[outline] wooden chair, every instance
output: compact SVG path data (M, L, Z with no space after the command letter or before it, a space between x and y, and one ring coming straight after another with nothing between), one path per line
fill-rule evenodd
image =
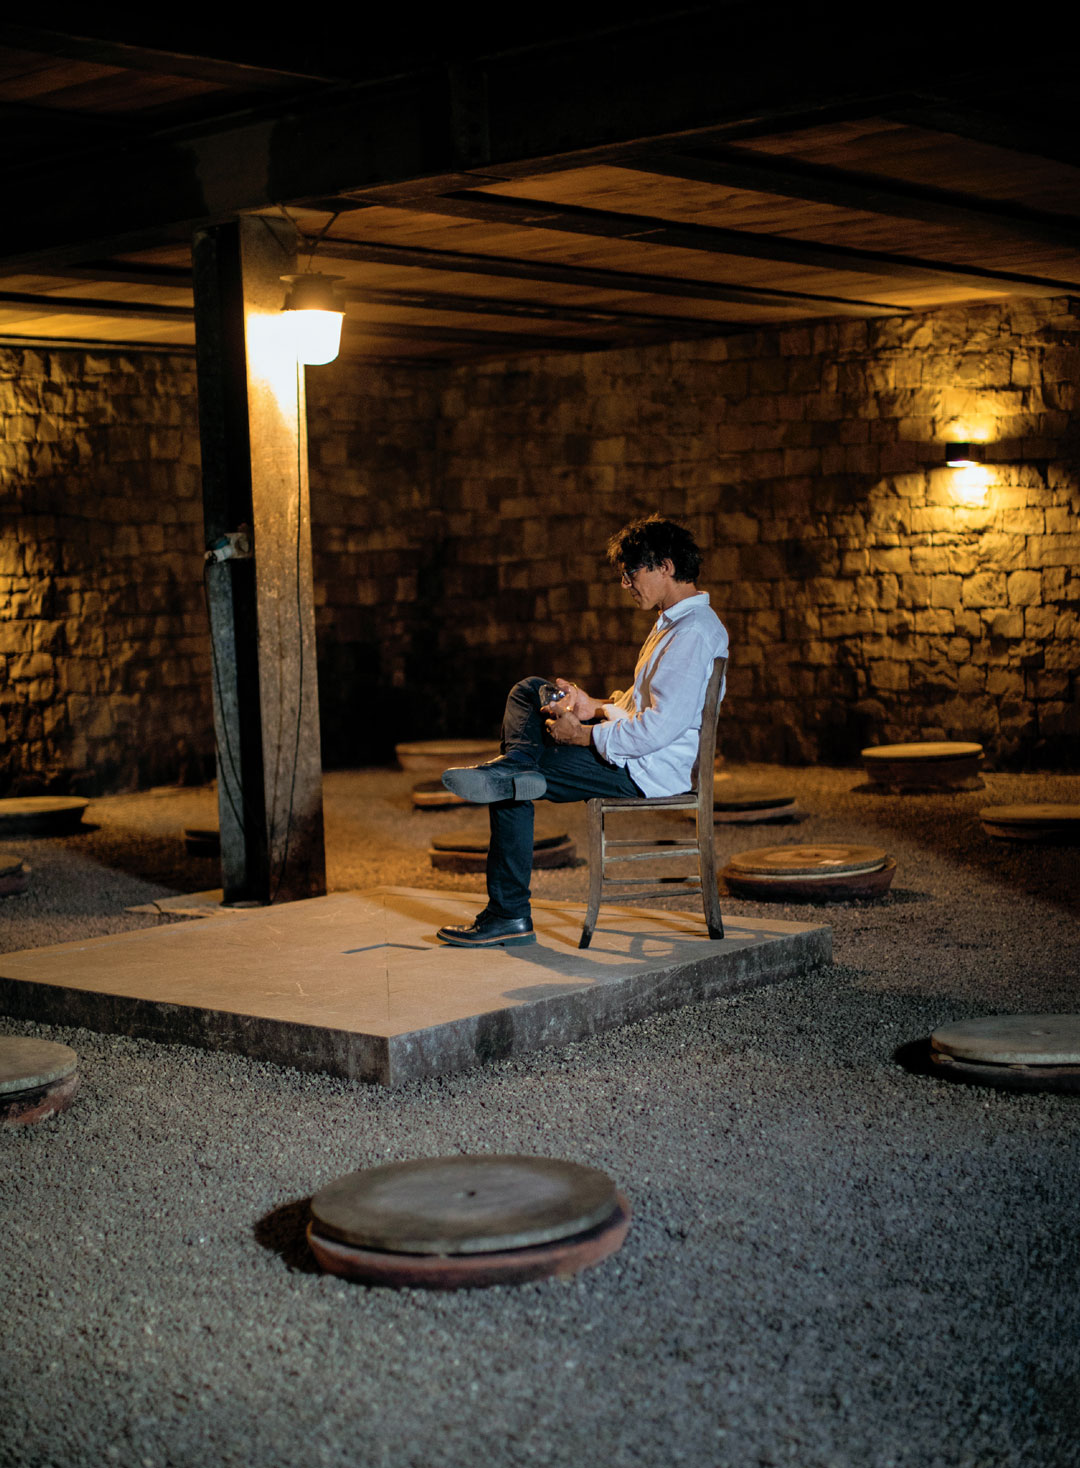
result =
M600 797L587 800L590 878L587 911L578 948L589 948L601 902L616 897L637 901L671 896L681 888L700 894L710 939L724 938L717 882L713 816L714 791L713 780L718 714L727 658L715 659L703 706L698 755L698 790L670 797ZM696 810L697 838L684 840L669 838L622 840L607 839L604 818L612 811L665 811ZM608 878L605 871L608 864L686 857L689 852L697 852L698 874L668 878ZM634 888L653 886L658 890L638 891ZM611 889L626 889L611 894Z

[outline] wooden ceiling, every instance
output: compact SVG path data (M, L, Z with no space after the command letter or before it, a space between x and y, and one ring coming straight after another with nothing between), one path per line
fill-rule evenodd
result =
M376 78L299 53L295 71L261 51L238 61L235 42L203 54L108 36L0 25L0 120L8 130L8 198L40 198L33 228L24 219L0 237L0 341L190 348L194 340L189 243L191 227L242 212L289 213L314 245L313 267L342 275L349 303L343 350L357 356L422 364L712 336L760 325L902 314L952 304L1080 292L1080 156L1066 122L1067 69L987 97L966 74L961 84L874 88L836 98L839 57L820 97L809 82L770 105L770 71L733 89L700 78L694 26L662 33L675 51L655 61L664 82L636 104L600 87L594 115L578 116L568 85L598 48L617 45L642 69L657 52L659 25L586 35L445 63L424 55L403 83L394 65L402 56L385 47ZM567 79L540 120L513 92L560 75ZM272 135L271 166L242 167L259 138ZM789 38L789 72L799 51Z

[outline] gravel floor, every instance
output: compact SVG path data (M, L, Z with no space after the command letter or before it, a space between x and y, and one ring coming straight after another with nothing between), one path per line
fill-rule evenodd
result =
M0 1360L0 1465L27 1465L331 1465L445 1468L833 1465L981 1468L1080 1464L1079 1097L1009 1094L948 1084L902 1070L893 1051L949 1019L978 1014L1078 1008L1077 851L991 842L976 820L984 803L1080 799L1080 777L989 774L987 791L950 797L868 795L854 770L749 770L797 796L808 817L798 825L717 828L719 854L785 841L844 840L886 846L900 864L893 892L881 902L774 908L726 899L725 910L832 922L836 965L799 980L663 1016L591 1042L389 1092L191 1049L0 1019L0 1032L60 1039L80 1051L84 1089L69 1113L0 1138L4 1345ZM636 1219L622 1253L572 1281L449 1295L362 1289L314 1270L301 1238L306 1198L334 1176L380 1160L478 1150L546 1153L604 1166L631 1197ZM215 821L212 791L168 791L96 801L78 837L0 842L32 861L33 891L0 903L2 951L154 924L126 906L216 884L214 863L185 857L179 829ZM388 882L475 890L478 879L432 874L425 856L429 833L473 826L477 813L411 811L408 775L360 770L326 776L328 863L332 889ZM584 869L537 874L537 896L581 898ZM580 807L545 808L542 825L583 837Z

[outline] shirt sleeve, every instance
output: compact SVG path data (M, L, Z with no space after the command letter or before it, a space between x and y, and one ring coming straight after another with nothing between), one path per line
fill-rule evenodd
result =
M642 709L592 727L592 743L599 754L610 762L620 764L664 749L689 729L699 727L707 681L712 669L713 654L708 644L695 628L676 630L643 683L641 691Z

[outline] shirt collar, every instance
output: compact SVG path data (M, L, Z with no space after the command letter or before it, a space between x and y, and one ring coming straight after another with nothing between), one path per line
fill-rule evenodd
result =
M710 598L708 592L703 591L682 600L666 611L661 611L657 619L659 624L668 625L677 621L697 608L710 606Z

